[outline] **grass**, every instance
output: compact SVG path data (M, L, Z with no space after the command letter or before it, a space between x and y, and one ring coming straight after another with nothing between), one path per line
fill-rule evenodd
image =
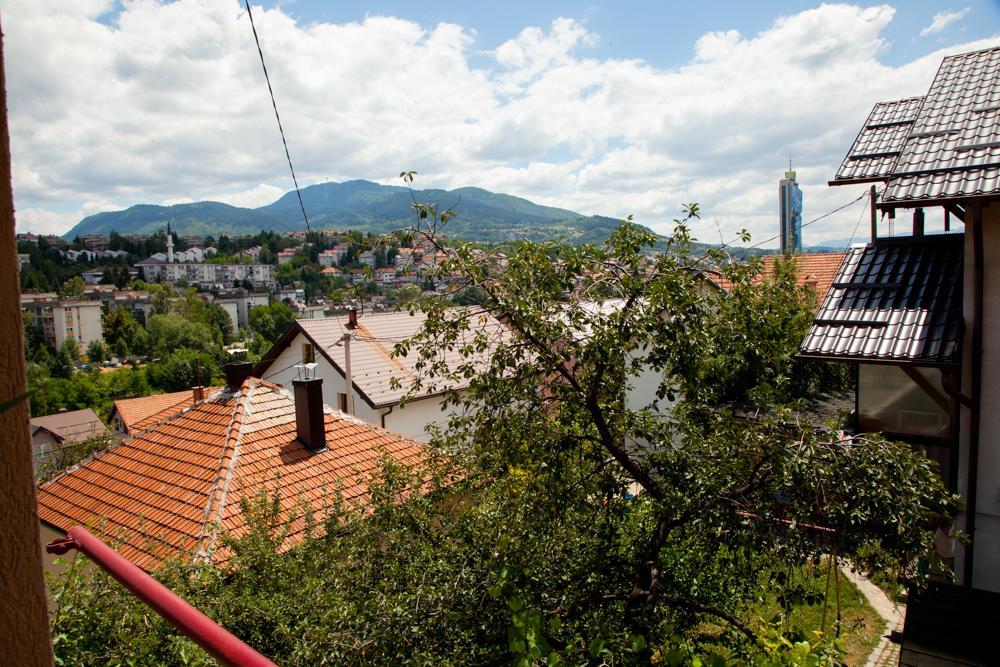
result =
M830 577L824 620L824 595L827 589L827 565L825 561L816 567L808 566L786 575L798 592L790 601L790 610L784 618L785 628L809 638L815 630L822 630L828 634L838 634L838 620L837 587L834 578ZM868 603L863 594L840 574L839 579L839 636L845 651L844 662L851 667L863 665L878 642L885 628L885 622ZM758 608L757 615L765 619L774 618L784 610L776 596L770 596Z

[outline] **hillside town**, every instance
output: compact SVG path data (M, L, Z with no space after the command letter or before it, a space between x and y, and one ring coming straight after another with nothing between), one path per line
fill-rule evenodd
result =
M371 223L310 223L286 142L284 148L295 189L277 201L302 218L302 230L199 234L207 222L168 218L154 230L56 235L16 230L8 156L0 268L1 362L12 380L0 397L5 446L0 483L9 568L0 582L10 664L224 664L256 666L338 664L694 665L970 667L997 664L1000 595L1000 349L990 335L1000 319L1000 45L938 57L935 75L901 98L894 86L853 112L861 121L823 187L855 198L806 215L802 170L775 170L767 239L727 241L714 213L690 202L656 231L629 217L614 225L574 221L589 236L479 241L451 232L463 209L417 199L416 171L399 174L412 218L388 231L372 231ZM850 206L850 239L809 246L803 240ZM286 141L270 81L266 81L278 127ZM2 81L3 137L7 140L6 90ZM252 27L264 74L265 51Z

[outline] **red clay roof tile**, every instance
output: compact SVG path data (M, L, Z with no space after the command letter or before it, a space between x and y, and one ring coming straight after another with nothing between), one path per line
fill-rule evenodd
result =
M249 530L240 505L262 491L280 495L282 512L290 519L300 505L321 516L332 491L340 489L346 501L358 505L366 497L368 479L376 472L384 455L403 463L415 463L424 456L422 443L334 411L326 412L327 449L310 453L296 439L294 403L286 389L251 377L236 391L219 391L206 400L43 485L38 492L39 518L62 531L79 524L91 526L101 537L115 543L123 556L149 571L172 558L200 558L221 564L230 554L217 548L218 532L223 529L238 537ZM305 521L294 521L286 542L287 547L303 539L306 528Z

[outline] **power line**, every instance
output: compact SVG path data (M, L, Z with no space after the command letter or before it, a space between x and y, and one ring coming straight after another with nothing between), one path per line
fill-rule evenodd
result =
M869 192L864 192L856 198L831 211L809 221L801 225L800 229L826 218L854 204L869 195ZM745 248L735 248L733 253L740 252L745 252L758 247L773 240L780 238L780 233L776 235ZM725 244L723 247L731 244Z
M280 118L276 105L275 98L256 29L250 7L249 0L245 0L245 5L251 25L254 37L271 100L292 178L293 182L305 223L307 232L311 231L308 219L299 187L290 156L290 154Z

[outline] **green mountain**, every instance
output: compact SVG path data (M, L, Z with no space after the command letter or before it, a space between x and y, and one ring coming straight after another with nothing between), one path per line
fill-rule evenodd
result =
M617 226L617 219L600 216L587 216L568 210L538 205L525 199L472 187L449 190L430 189L409 191L406 187L382 185L362 180L314 185L302 190L302 198L312 228L356 229L376 233L412 226L414 221L413 200L453 210L457 215L448 224L445 232L448 236L482 242L498 242L516 239L540 240L563 237L574 243L596 242L604 239ZM202 202L169 206L137 205L123 211L106 212L86 217L63 236L68 239L85 234L142 234L164 229L168 223L181 235L251 234L263 230L287 231L304 229L298 198L293 190L271 204L255 209L242 208L216 202Z

